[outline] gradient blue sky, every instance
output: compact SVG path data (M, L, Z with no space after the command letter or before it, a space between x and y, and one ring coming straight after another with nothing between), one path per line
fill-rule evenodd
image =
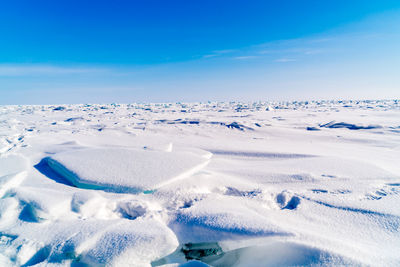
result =
M340 99L345 98L400 98L400 1L372 1L368 0L304 1L299 0L267 1L193 1L189 0L175 1L61 1L15 1L2 2L0 10L0 104L36 104L136 102L262 100Z

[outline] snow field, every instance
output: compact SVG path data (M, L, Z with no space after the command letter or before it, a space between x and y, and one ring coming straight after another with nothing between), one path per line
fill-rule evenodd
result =
M34 106L0 106L0 266L185 266L213 266L374 265L395 266L400 264L398 249L400 245L400 164L400 106L397 100L381 101L322 101L267 103L224 103L96 105Z

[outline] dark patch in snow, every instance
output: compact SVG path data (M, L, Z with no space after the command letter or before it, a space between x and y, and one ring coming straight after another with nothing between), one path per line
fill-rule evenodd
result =
M352 130L371 129L375 129L382 128L382 126L376 125L361 126L359 125L342 122L336 123L335 121L331 121L331 122L325 124L321 124L318 126L325 128L346 128Z
M20 213L18 218L23 221L28 222L37 223L41 221L41 218L38 217L36 210L32 203L21 202L21 204L23 207Z
M284 121L286 120L279 116L277 117L272 117L272 119L275 119L279 121Z
M293 196L286 206L282 209L288 209L292 210L297 208L301 201L299 197L295 196Z
M51 251L51 247L49 246L45 246L36 252L28 261L28 262L21 266L22 267L28 266L32 266L40 263L46 260L49 256Z
M185 201L183 205L184 206L179 207L183 209L190 208L192 205L193 207L194 201L193 200L188 200L190 201Z
M247 130L254 130L254 129L243 125L236 122L233 122L229 124L222 123L220 124L223 125L225 124L225 126L231 129L237 129L242 131Z
M245 191L240 190L233 187L227 187L225 193L223 194L233 196L250 197L254 197L260 194L261 192L261 190L257 189L253 190Z
M400 190L398 187L400 184L394 183L389 183L374 192L367 194L366 195L366 199L371 200L378 200L389 195L395 195L400 194Z
M123 193L138 194L138 193L151 194L155 192L155 190L150 190L142 191L141 189L133 187L119 185L107 184L102 185L92 184L76 184L72 182L76 180L75 174L67 169L56 161L49 157L45 157L47 158L42 159L38 164L34 166L38 171L50 179L62 184L83 189L97 190L101 190L107 192L119 193ZM63 170L59 172L60 168Z
M307 127L307 129L306 127L307 131L320 131L320 129L315 127Z
M242 131L246 130L250 130L253 131L254 129L245 125L234 122L228 124L224 122L216 122L212 121L210 122L195 120L185 120L179 119L173 120L162 119L154 121L157 125L159 123L170 124L183 124L188 125L186 124L192 125L207 124L224 126L231 129L237 129Z
M282 211L284 209L288 209L292 210L297 208L301 201L299 197L297 196L291 196L290 192L284 191L278 194L277 193L276 200L277 204L281 207Z
M124 202L119 204L117 208L117 212L120 213L123 218L131 220L134 220L145 215L147 211L146 207L138 203Z
M310 190L314 193L328 193L328 191L323 189L312 189Z
M323 174L320 176L324 177L329 178L336 178L336 176L334 175Z
M182 121L179 123L184 124L196 124L197 125L201 123L199 121L195 121L191 120L193 121L189 121L185 120L187 121Z
M65 122L73 122L79 120L83 120L83 118L81 117L72 117L74 118L69 118L64 121Z
M213 149L209 150L208 151L216 155L234 156L243 157L265 158L278 158L287 159L300 158L304 158L315 157L314 155L302 154L298 154L280 153L260 152L242 151L238 151L218 150L211 150Z
M219 243L186 243L188 244L184 244L181 250L187 260L205 260L205 258L213 256L219 256L223 254L222 248L217 244Z
M34 166L39 172L52 180L56 181L55 182L70 186L76 187L70 181L66 179L61 175L56 172L49 166L48 162L49 158L47 157L43 159L40 162Z
M330 193L335 194L347 194L352 193L352 191L347 189L340 189L336 190Z
M167 256L151 263L151 266L163 266L166 264L170 263L178 258L183 258L190 263L189 267L190 266L196 266L201 267L210 266L204 263L208 263L219 260L225 253L224 252L217 242L205 242L203 243L187 243L179 246L174 252ZM185 264L178 266L187 266ZM219 266L218 264L214 266Z

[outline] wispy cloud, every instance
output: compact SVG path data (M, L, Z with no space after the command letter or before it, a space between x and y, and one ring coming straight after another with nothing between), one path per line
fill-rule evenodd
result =
M257 58L257 56L238 56L236 57L233 58L237 60L242 60L253 59Z
M0 64L0 76L18 76L41 75L63 75L80 74L103 73L111 72L111 69L95 67L84 67L62 66L49 65L37 64Z
M325 52L324 49L312 49L305 51L304 54L307 55L312 55L321 54Z
M297 60L296 59L288 58L278 58L280 59L276 59L275 62L285 63L289 62L293 62Z
M215 50L213 51L209 54L203 55L202 58L209 58L216 57L232 53L236 52L238 50L230 49L227 49L223 50Z
M210 58L218 56L217 54L206 54L208 55L203 55L202 58Z
M214 50L200 57L203 59L209 59L220 58L240 60L245 60L256 59L265 60L265 62L291 62L296 61L301 58L315 56L321 54L325 54L329 49L332 46L343 38L343 36L334 35L319 36L281 40L277 40L265 43L254 45L240 49ZM278 58L275 61L274 58Z
M226 54L235 52L238 50L232 49L226 49L224 50L217 50L213 51L213 53L218 54Z

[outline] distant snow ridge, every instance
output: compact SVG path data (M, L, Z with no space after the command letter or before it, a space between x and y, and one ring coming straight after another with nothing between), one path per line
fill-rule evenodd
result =
M335 121L331 121L331 122L325 124L321 124L320 127L329 128L346 128L350 130L370 129L376 129L383 128L379 125L372 125L364 126L353 124L342 122L336 123Z
M208 159L190 152L172 152L145 150L137 150L117 148L96 148L92 149L84 149L71 151L57 154L45 159L49 167L54 171L63 177L75 186L80 188L93 189L101 189L107 191L136 193L156 189L161 186L170 182L190 175L199 170L208 163Z

